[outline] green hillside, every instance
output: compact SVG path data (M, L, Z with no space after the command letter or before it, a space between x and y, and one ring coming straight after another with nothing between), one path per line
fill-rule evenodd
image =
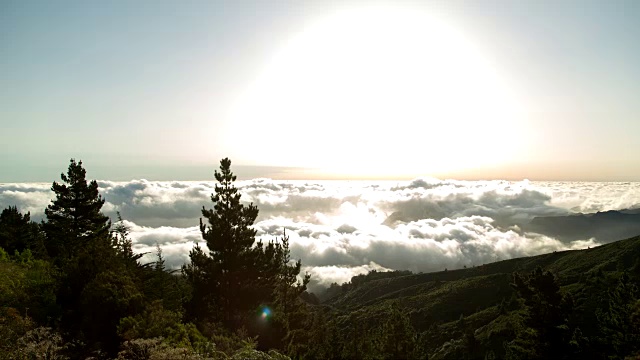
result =
M506 260L465 269L452 270L422 274L412 274L399 277L394 276L390 272L388 278L377 279L365 281L357 286L345 285L345 292L325 302L341 310L360 307L391 299L403 298L440 292L445 288L452 289L476 283L502 283L494 279L506 279L505 285L510 289L511 273L516 272L530 272L539 266L554 273L562 287L580 282L580 278L595 271L612 271L630 269L640 254L640 236L615 242L590 249L557 252L535 256Z
M394 308L400 309L407 318L415 334L414 348L422 348L420 354L414 352L415 357L428 356L433 359L483 358L487 357L536 358L540 353L527 354L527 344L536 348L535 340L543 331L539 329L528 336L531 309L514 286L514 273L528 274L539 268L538 272L551 271L563 300L568 304L559 323L553 325L564 329L567 348L558 357L572 358L586 355L601 357L630 355L619 351L633 351L632 347L613 348L615 329L606 328L607 311L612 309L611 301L624 300L630 312L621 315L635 321L634 312L638 307L636 285L638 281L640 252L640 236L590 249L558 252L530 257L507 260L466 269L423 274L374 273L342 286L338 294L323 303L332 317L336 332L343 334L342 338L348 339L356 323L362 333L371 333L383 328ZM362 352L368 347L379 349L380 336L370 339L371 344L362 344ZM627 292L622 300L613 298L622 281ZM341 349L346 358L352 353ZM354 346L346 340L342 346Z

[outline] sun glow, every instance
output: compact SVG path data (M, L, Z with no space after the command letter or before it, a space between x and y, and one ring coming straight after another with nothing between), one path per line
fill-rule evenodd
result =
M442 20L429 14L400 8L371 7L362 9L346 10L312 24L291 39L271 60L263 72L236 103L230 115L231 130L244 145L228 144L233 156L241 161L261 165L300 166L317 168L326 173L354 177L405 176L441 173L504 163L516 155L516 137L521 135L520 105L512 91L496 69L466 37Z

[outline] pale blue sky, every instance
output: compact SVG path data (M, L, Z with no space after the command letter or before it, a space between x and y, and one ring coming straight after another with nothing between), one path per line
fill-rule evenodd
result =
M0 5L0 182L56 180L72 157L83 160L91 176L103 179L207 179L221 157L230 156L235 164L264 167L246 170L246 176L327 177L321 173L302 174L263 166L316 166L288 160L285 151L268 153L275 161L255 160L234 145L261 152L275 142L291 142L296 153L323 151L322 147L336 146L329 131L326 139L315 139L312 127L323 126L301 118L284 122L273 120L255 136L246 136L230 127L232 106L253 106L242 102L243 95L283 47L306 28L347 8L355 13L372 2L233 1L4 1ZM421 165L417 154L407 159L415 174L472 178L522 178L556 180L640 180L640 65L640 1L425 1L388 4L434 15L465 36L494 65L526 105L526 126L516 126L500 136L524 140L517 156L489 167L459 168L441 174ZM365 148L379 146L384 139L373 137L351 143ZM341 137L343 152L351 152L348 139L359 138L356 133ZM355 114L351 131L370 126ZM386 150L403 159L402 141ZM377 177L405 177L407 173L381 172ZM391 130L389 137L398 137L403 131ZM488 144L501 140L497 137L485 139ZM410 123L399 123L411 133ZM252 125L239 127L250 133ZM398 123L389 118L389 128Z

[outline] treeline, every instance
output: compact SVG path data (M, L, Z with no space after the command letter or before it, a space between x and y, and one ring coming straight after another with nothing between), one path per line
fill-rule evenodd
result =
M188 261L180 270L167 269L161 248L157 247L155 262L141 264L141 254L135 253L128 229L119 213L115 223L101 212L104 203L96 181L88 181L82 163L71 160L66 174L51 186L56 197L45 210L45 219L38 224L12 206L0 213L0 359L283 359L287 358L316 359L563 359L604 358L621 359L640 356L640 239L630 251L592 260L594 268L577 279L562 280L543 268L513 273L504 263L495 264L493 273L484 267L431 274L413 274L407 271L377 272L354 276L348 284L333 284L319 296L305 292L310 276L301 274L301 262L290 259L288 236L265 243L255 241L256 232L252 227L259 210L252 204L242 204L229 159L223 159L215 176L217 184L211 198L214 208L203 208L200 229L208 250L195 245Z
M326 315L323 330L315 336L329 351L317 357L372 359L389 358L428 359L640 359L640 237L631 239L580 252L569 260L560 258L563 254L548 254L533 260L526 258L491 264L495 266L427 274L375 273L354 278L356 282L330 286L325 303ZM504 268L527 268L530 262L549 265L564 274L560 277L538 265L532 271L502 272Z
M301 297L309 280L309 275L300 276L301 262L291 261L287 236L265 243L254 244L256 232L251 227L259 212L255 206L241 203L229 159L223 159L215 176L218 183L212 196L213 209L202 208L203 219L200 226L208 251L196 245L190 254L190 260L179 272L166 269L162 251L157 247L156 262L141 264L141 255L133 251L129 230L119 214L115 224L101 212L105 200L100 196L97 181L87 181L83 164L72 159L66 174L61 174L61 182L54 182L51 188L56 197L44 211L45 219L39 223L31 221L29 213L22 215L15 206L4 209L0 216L0 359L122 358L126 359L285 358L281 353L295 353L295 348L308 331L310 312Z

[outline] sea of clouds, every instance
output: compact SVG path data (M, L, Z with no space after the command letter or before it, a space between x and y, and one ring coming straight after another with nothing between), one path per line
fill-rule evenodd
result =
M406 181L285 181L265 179L256 179L236 182L244 202L252 202L259 207L259 217L254 225L258 238L265 242L278 239L286 232L290 239L292 258L303 260L303 271L312 274L313 288L349 281L352 276L374 270L396 269L425 272L459 268L512 258L568 249L577 249L600 245L597 239L587 238L567 243L541 234L523 231L522 226L537 216L561 215L633 208L640 204L640 183L465 181L429 179ZM135 252L150 253L143 258L153 262L156 244L160 246L169 266L177 269L188 260L188 253L197 241L205 248L198 225L202 207L212 208L211 195L214 191L215 182L163 181L134 180L127 182L98 181L101 193L106 200L102 211L114 220L118 210L130 228ZM51 183L0 183L0 208L17 205L19 211L31 213L32 219L42 220L44 210L54 196L50 189Z

